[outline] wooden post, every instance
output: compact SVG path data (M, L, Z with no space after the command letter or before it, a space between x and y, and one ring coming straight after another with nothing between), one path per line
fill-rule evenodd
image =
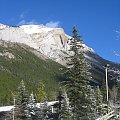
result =
M107 106L107 114L109 111L108 112L109 107L109 97L108 93L109 95L108 90L108 69L109 65L108 64L105 66L106 78L106 94Z

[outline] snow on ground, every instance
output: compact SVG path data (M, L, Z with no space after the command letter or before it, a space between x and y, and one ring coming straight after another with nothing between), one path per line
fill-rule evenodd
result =
M47 106L52 106L60 101L50 101L52 102L47 102ZM37 103L37 107L41 107L39 106L44 105L44 103Z
M4 106L0 107L0 112L6 112L4 111L8 112L6 111L12 111L12 110L14 106ZM55 104L59 102L57 101L50 101L52 102L47 102L47 105L50 106L54 105ZM45 103L37 103L37 107L38 107L44 104Z
M3 106L1 107L0 108L0 112L11 111L12 111L12 110L14 106Z

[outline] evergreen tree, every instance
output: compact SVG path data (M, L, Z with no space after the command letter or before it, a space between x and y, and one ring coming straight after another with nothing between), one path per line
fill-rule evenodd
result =
M99 86L97 86L96 91L96 100L97 114L98 116L102 116L104 114L103 105L103 97L100 90Z
M106 84L105 79L103 79L101 88L101 92L103 96L103 102L106 103Z
M41 103L42 102L42 104L39 104L41 105L37 107L39 108L36 108L37 119L44 120L48 119L48 115L50 114L50 109L48 107L47 96L46 98L47 95L45 91L45 87L43 83L40 81L38 85L37 94L37 101Z
M29 97L28 94L25 88L24 81L22 80L18 88L18 92L16 96L16 100L15 113L15 119L20 120L47 120L48 118L49 109L47 105L47 101L46 100L44 96L44 100L43 103L40 103L40 106L38 106L35 98L33 94L33 92ZM42 92L39 94L42 95L40 94L45 92L44 91L43 87L39 87L42 88ZM42 96L43 98L43 93Z
M24 83L24 81L22 80L18 88L18 92L16 96L16 101L15 114L15 118L18 120L27 120L29 117L29 112L28 101L29 97L27 92L26 91Z
M61 108L61 120L71 120L71 115L69 103L69 99L65 90L63 92L63 98Z
M45 118L42 120L46 120L49 119L49 115L51 114L50 108L48 106L48 102L46 97L44 102L43 109L43 114L44 112L43 116L44 114L43 118Z
M112 87L113 88L109 90L111 101L112 99L113 103L116 103L117 99L118 89L117 85L113 85Z
M120 94L119 91L120 91L120 80L117 82L117 86L118 86L118 92L117 92L117 101L120 101ZM120 79L120 78L119 78Z
M57 108L58 106L58 112L57 110L58 114L58 120L61 120L61 115L62 103L63 97L62 92L63 91L59 90L59 95L58 93L57 100L59 101L58 104Z
M48 103L46 98L44 98L44 102L42 103L40 103L39 107L37 104L34 96L33 93L32 93L29 98L29 108L30 116L30 120L47 120L48 118L49 113L50 115L50 111L48 107Z
M45 120L49 119L49 117L50 113L51 115L50 110L48 106L48 102L46 101L42 102L44 103L40 103L40 104L37 108L36 112L37 118L37 120Z
M70 47L70 51L72 54L67 58L69 62L68 63L68 68L65 73L65 75L67 79L66 84L66 88L69 99L70 105L72 112L73 116L73 120L79 120L81 116L82 117L85 116L89 116L89 114L91 111L91 110L90 106L91 102L88 97L89 92L87 88L88 88L89 80L91 79L91 75L89 71L89 66L85 58L83 48L83 43L80 36L78 34L77 28L75 27L73 27L73 38L71 40Z
M30 117L32 120L36 120L37 118L37 112L36 111L38 110L36 101L33 93L32 92L29 98L29 104L28 102L29 109Z
M47 95L46 96L45 88L44 84L40 81L38 84L37 95L37 99L39 102L43 102L45 99Z
M96 95L94 89L89 85L88 84L88 89L89 93L88 94L88 98L91 104L89 105L91 110L91 112L89 114L89 118L90 120L98 118L97 117L97 109L96 105L97 107L96 100Z

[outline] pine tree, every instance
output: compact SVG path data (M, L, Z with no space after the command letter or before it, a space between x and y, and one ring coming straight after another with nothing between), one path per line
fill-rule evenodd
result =
M47 100L45 100L42 104L40 103L39 107L38 105L36 110L37 120L45 120L49 119L49 115L51 114L50 109L49 109Z
M113 88L109 90L111 101L112 99L113 103L116 103L117 99L118 88L117 85L113 85L112 87Z
M106 86L105 79L103 79L101 88L101 92L103 96L103 102L106 103Z
M50 108L48 106L48 102L46 97L44 103L43 107L43 111L44 115L43 113L44 117L43 115L43 120L45 120L49 119L49 115L51 114Z
M96 91L96 100L97 114L98 116L102 116L104 114L103 107L103 97L100 90L99 86L97 86Z
M49 114L50 114L50 109L48 108L47 101L47 95L45 91L45 87L43 83L40 81L38 85L38 87L37 91L38 89L37 94L37 100L38 102L42 102L43 104L38 107L36 111L38 112L36 112L38 119L42 120L46 120L47 119Z
M63 92L63 98L61 108L61 120L71 120L71 115L69 103L69 99L65 90Z
M30 95L28 104L29 108L29 114L31 115L29 115L32 120L36 120L37 118L37 113L36 112L38 108L37 109L37 104L33 93L30 94L32 95Z
M44 98L44 102L42 104L41 102L39 106L37 105L36 100L33 94L34 93L32 93L29 98L29 104L28 102L30 115L30 120L47 120L50 113L50 108L49 110L48 105L47 98Z
M87 88L89 92L88 93L88 98L91 104L89 105L91 110L89 114L89 118L90 120L98 118L97 117L97 109L96 105L97 107L96 100L96 95L94 89L89 85L88 84L88 88Z
M38 84L37 95L37 99L39 102L43 102L45 99L47 95L46 96L45 88L44 84L40 81Z
M16 96L16 101L15 114L15 118L18 120L27 120L29 118L29 114L28 101L29 97L27 92L26 91L24 83L24 81L22 80L18 88L18 92Z
M90 79L91 79L91 75L89 71L89 66L85 58L84 53L82 49L83 48L82 43L83 43L80 36L78 34L77 28L75 27L73 27L73 38L71 40L70 47L70 51L72 54L67 58L69 62L68 63L68 68L65 73L66 79L67 79L66 84L66 88L69 99L70 104L72 111L73 116L73 120L76 120L81 118L79 117L88 116L91 111L91 108L89 107L91 103L88 98L88 94L89 92L87 88L88 88L88 84Z
M59 95L58 93L57 100L59 101L58 104L57 108L58 106L58 120L61 120L61 115L62 103L63 97L62 92L63 91L59 90Z
M46 117L46 113L45 109L46 107L45 103L41 105L41 103L39 107L37 104L35 98L33 94L34 93L32 93L29 98L29 103L28 103L30 116L29 114L30 117L28 118L31 120L47 120L45 119Z
M120 101L120 92L119 94L120 88L120 79L117 84L118 88L117 99L117 101Z

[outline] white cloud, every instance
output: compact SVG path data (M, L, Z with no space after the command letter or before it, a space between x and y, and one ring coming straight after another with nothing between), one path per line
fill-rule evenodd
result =
M55 22L51 21L45 24L45 26L52 28L56 28L60 27L60 22L58 21Z
M40 24L34 20L35 19L28 21L24 19L20 21L17 25L17 26L24 25L33 25ZM51 21L49 22L45 24L43 24L47 27L52 28L56 28L60 27L60 22L58 21L55 22ZM21 15L22 17L22 14Z
M120 34L120 31L116 31L118 30L114 31L119 34Z
M24 14L22 12L19 17L21 18L19 19L23 19L24 18Z
M28 14L29 10L26 10L22 12L19 16L20 22L16 25L20 26L18 25L23 25L28 24L26 25L31 24L40 24L33 19L29 21L27 20L26 19L26 15ZM56 28L60 27L60 22L58 21L50 21L44 24L46 27L52 28Z
M28 10L24 11L19 15L20 20L21 19L24 19L25 18L27 13L28 13Z
M117 38L120 39L120 31L116 31L117 35Z
M115 50L114 52L115 56L120 57L120 53L117 53Z
M18 26L23 25L29 25L40 24L34 20L29 21L23 20L22 20L17 24Z

